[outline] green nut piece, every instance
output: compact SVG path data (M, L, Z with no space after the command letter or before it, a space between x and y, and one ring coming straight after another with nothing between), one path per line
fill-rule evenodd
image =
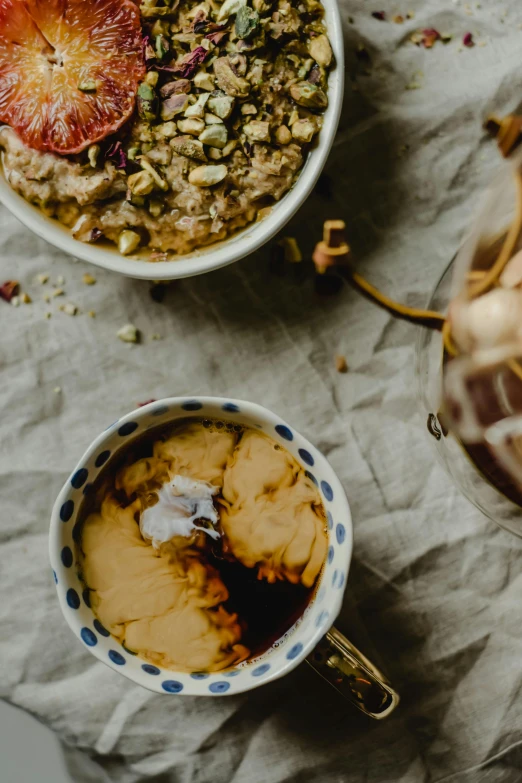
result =
M326 109L328 105L328 100L325 92L313 84L303 81L292 85L290 88L290 94L294 101L298 104L309 109L317 111L322 111Z
M137 99L137 104L139 116L147 121L152 122L156 119L158 108L158 101L153 87L145 82L143 82L138 86Z
M130 190L133 195L141 196L148 195L154 188L155 181L151 174L147 171L143 170L133 174L128 177L127 183Z
M259 26L259 14L254 10L247 6L241 6L236 14L235 25L235 32L239 39L247 39L253 35Z
M137 232L130 230L123 230L120 234L118 240L118 246L119 252L123 255L127 255L135 251L138 247L141 241L141 237Z

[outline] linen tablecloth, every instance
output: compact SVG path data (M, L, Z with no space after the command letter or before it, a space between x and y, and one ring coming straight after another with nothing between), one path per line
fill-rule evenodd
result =
M345 217L360 271L387 292L411 304L422 305L462 239L482 189L500 163L494 144L486 139L481 126L486 113L514 111L522 96L522 15L517 0L493 3L411 0L378 6L368 0L342 0L347 64L344 110L336 142L319 187L283 233L297 237L306 260L278 275L269 269L269 247L222 271L172 284L162 302L152 300L150 285L89 268L41 242L4 210L0 211L1 278L18 279L34 301L16 308L0 302L1 497L0 560L0 694L50 726L62 740L73 780L127 783L149 778L158 783L389 783L463 783L519 781L522 773L521 622L522 553L520 541L490 524L464 499L436 463L417 402L414 355L415 328L393 320L346 288L326 299L315 292L310 256L325 217ZM345 609L338 625L383 666L402 696L401 706L388 721L374 723L350 707L305 664L283 679L244 696L216 699L162 697L142 690L96 660L75 640L60 613L47 555L47 532L52 501L80 455L97 433L142 400L180 394L227 395L261 402L291 422L325 453L344 484L354 516L355 548ZM410 42L411 33L430 27L454 37L429 49ZM142 343L130 346L117 339L116 330L129 321L142 331ZM338 353L347 357L349 373L337 373L333 360ZM65 296L43 301L53 282L65 289ZM68 300L81 310L71 317L57 308ZM95 275L96 285L83 285L86 270ZM34 281L39 273L51 275L46 285ZM475 46L461 43L471 31ZM384 10L384 21L371 15Z

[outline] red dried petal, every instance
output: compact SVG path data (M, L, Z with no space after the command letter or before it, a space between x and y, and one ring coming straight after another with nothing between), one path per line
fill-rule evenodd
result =
M383 11L375 11L371 14L373 18L374 18L381 21L385 21L386 17L385 12Z
M473 39L473 35L471 32L467 32L463 37L463 44L467 47L473 47L475 44Z
M8 280L3 283L0 287L0 298L4 299L6 302L10 302L14 296L18 294L19 288L19 281Z
M423 40L422 42L425 48L432 48L437 40L441 38L440 34L436 29L430 28L423 30Z
M175 64L172 71L183 78L189 79L193 77L201 63L205 60L209 53L203 46L197 47L191 52L184 56L180 62Z
M151 398L151 399L141 402L137 404L137 407L142 407L154 402L156 402L156 398Z
M205 38L211 41L215 46L219 45L222 40L229 32L229 30L220 30L208 33Z

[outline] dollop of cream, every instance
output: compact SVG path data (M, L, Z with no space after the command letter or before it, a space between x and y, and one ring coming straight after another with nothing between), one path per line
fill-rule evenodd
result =
M194 531L202 531L214 539L219 538L220 533L213 529L195 524L197 520L204 519L216 525L219 519L217 511L213 503L213 496L218 492L218 488L206 481L195 480L183 475L175 475L171 481L163 485L157 492L158 502L153 506L146 508L142 513L140 519L140 529L144 540L151 540L153 547L158 548L164 543L177 536L190 537Z

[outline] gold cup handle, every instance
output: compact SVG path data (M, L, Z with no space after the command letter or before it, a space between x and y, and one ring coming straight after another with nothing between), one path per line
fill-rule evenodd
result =
M318 673L340 693L359 709L370 717L380 720L390 715L399 703L399 696L382 673L353 645L333 626L306 660Z

